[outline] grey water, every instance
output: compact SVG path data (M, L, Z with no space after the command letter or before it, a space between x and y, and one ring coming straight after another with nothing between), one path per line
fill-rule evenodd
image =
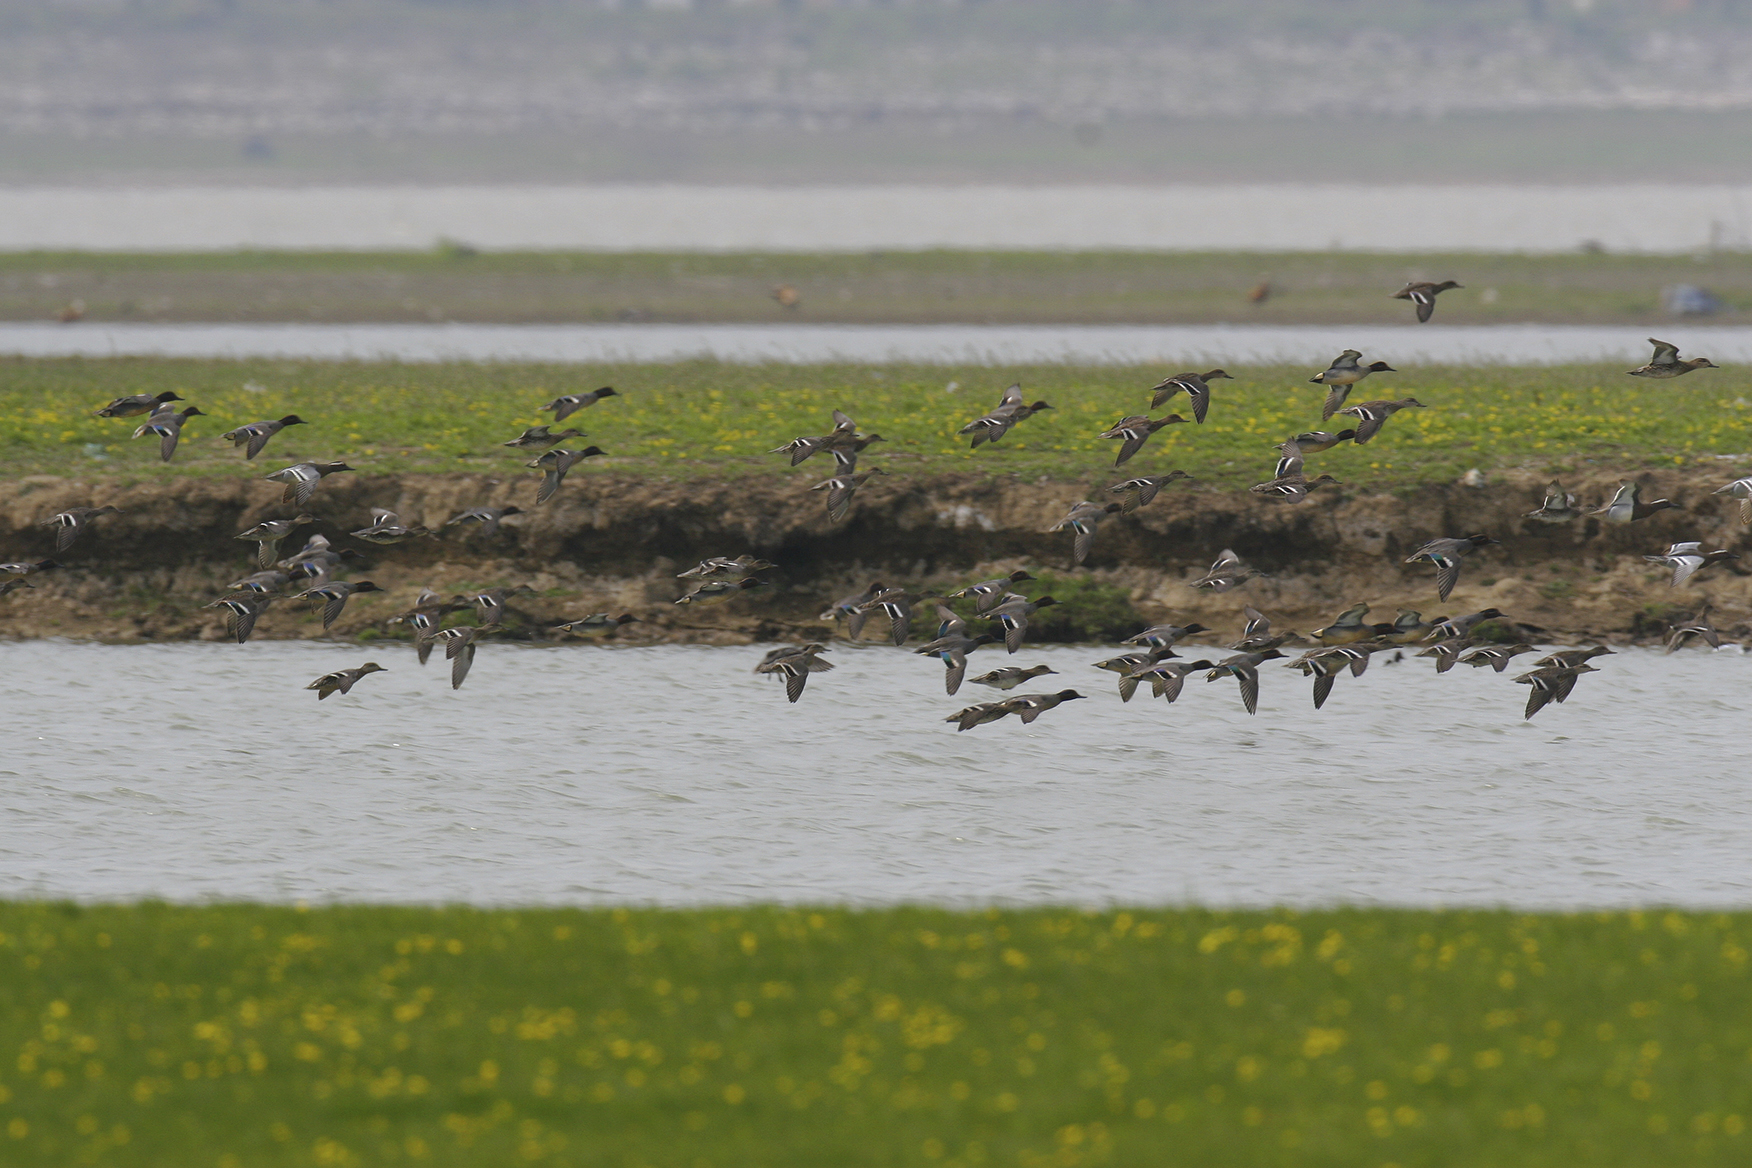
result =
M1602 362L1644 363L1651 353L1642 328L1552 325L1464 326L1424 325L1318 326L869 325L710 324L523 325L419 324L356 325L104 324L0 323L0 354L40 357L158 356L190 358L592 363L677 361L706 358L738 363L895 362L947 365L1067 363L1087 365L1297 363L1323 365L1345 348L1355 348L1397 364L1527 365ZM1752 361L1752 328L1662 325L1663 335L1686 352L1706 354L1719 363Z
M852 185L792 186L617 184L582 186L17 187L0 189L0 250L425 249L442 237L494 249L855 251L873 249L1019 249L1499 251L1562 252L1595 245L1614 251L1670 253L1752 245L1752 188L1737 185L1660 183L1615 185L1190 183L1173 185Z
M126 899L695 905L760 901L959 904L1103 903L1501 905L1531 908L1641 905L1742 906L1752 899L1752 821L1744 743L1752 659L1738 653L1619 651L1561 704L1523 721L1526 688L1485 669L1439 675L1412 658L1343 679L1319 713L1300 674L1267 667L1258 716L1246 716L1232 681L1191 681L1179 702L1119 701L1099 647L1027 647L1014 658L976 653L971 673L1008 663L1051 665L1050 683L1087 693L1025 726L1013 718L959 734L943 717L992 693L973 684L945 697L936 661L892 648L837 645L796 706L752 668L762 648L484 646L463 690L453 692L441 662L422 670L410 648L286 642L121 646L46 641L0 644L7 747L0 761L0 896ZM305 683L371 656L389 669L320 704Z

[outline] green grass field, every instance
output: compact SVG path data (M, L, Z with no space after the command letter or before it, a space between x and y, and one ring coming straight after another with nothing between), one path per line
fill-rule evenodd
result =
M0 904L0 1163L24 1165L598 1165L703 1168L707 1166L1082 1165L1561 1166L1740 1165L1752 1154L1752 1005L1747 968L1752 916L1665 912L1560 915L1372 910L1273 912L749 908L711 911L78 906Z
M529 455L497 445L546 418L536 409L554 396L612 383L622 393L568 419L611 455L579 471L672 476L832 473L820 459L791 471L783 458L762 453L802 433L824 433L837 406L888 440L871 447L865 461L903 475L965 472L1107 480L1117 444L1095 436L1124 415L1142 411L1162 369L1106 367L750 366L706 362L627 366L431 365L124 359L0 361L0 455L13 472L148 480L189 474L260 475L302 459L342 459L365 473L484 471L524 474ZM1453 478L1471 467L1530 466L1560 472L1591 460L1618 466L1671 465L1752 451L1752 385L1739 369L1706 370L1672 383L1636 381L1609 367L1431 368L1374 376L1352 398L1415 396L1429 408L1402 411L1372 443L1310 457L1310 474L1326 470L1350 485L1394 484ZM1236 368L1237 381L1218 382L1208 423L1163 429L1124 469L1127 474L1160 473L1177 466L1205 481L1233 484L1268 478L1277 441L1318 425L1323 388L1308 383L1312 368ZM160 464L156 439L130 440L135 420L98 419L93 412L116 395L174 389L211 416L193 419L174 463ZM1056 407L1022 424L998 445L971 452L955 430L995 405L1002 387L1015 380ZM295 412L312 424L286 430L253 465L216 436L226 428ZM1183 395L1168 407L1190 414Z
M626 320L836 323L1410 323L1410 304L1389 297L1409 280L1457 278L1465 287L1442 294L1436 319L1445 324L1552 322L1671 326L1660 299L1663 287L1702 284L1724 301L1716 324L1752 320L1752 253L1721 251L1701 256L1294 253L990 252L938 251L833 254L479 253L449 245L423 253L327 253L257 252L198 254L19 253L0 255L0 320L51 320L74 300L83 304L86 321L361 321L594 322ZM802 303L788 311L771 297L780 283L797 288ZM1246 295L1263 280L1271 286L1269 299L1255 306Z

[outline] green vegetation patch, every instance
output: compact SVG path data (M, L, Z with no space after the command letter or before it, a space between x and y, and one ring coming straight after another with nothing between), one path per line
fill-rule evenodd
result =
M1752 915L1669 912L1553 915L1381 910L1274 912L761 908L689 911L79 906L0 904L0 1163L118 1165L594 1165L706 1166L1223 1164L1228 1165L1743 1165L1752 1139L1752 1005L1747 971Z
M552 420L537 409L555 396L612 384L620 393L566 420L609 453L573 474L612 471L673 477L785 474L814 481L833 473L822 457L792 471L783 457L763 453L798 435L826 433L835 407L886 438L865 456L895 474L988 473L1109 481L1181 467L1202 480L1234 484L1269 479L1278 441L1319 425L1323 388L1309 383L1314 368L1236 367L1236 381L1217 381L1207 424L1166 427L1117 475L1111 468L1118 444L1096 435L1149 403L1148 388L1174 369L1076 366L980 367L731 364L716 362L598 366L213 361L129 359L0 360L0 455L15 472L144 479L187 474L262 475L296 460L341 458L365 474L470 470L522 475L532 455L500 446L527 426ZM1469 469L1532 464L1563 469L1587 460L1668 466L1752 450L1752 385L1740 370L1707 370L1673 383L1638 382L1614 367L1572 366L1551 368L1425 367L1371 377L1351 399L1415 396L1429 408L1403 410L1372 443L1309 457L1309 473L1329 472L1348 484L1375 485L1451 479ZM193 418L173 464L160 464L156 438L129 439L139 419L98 419L93 413L116 395L176 391L209 416ZM956 430L992 407L1012 380L1055 407L1017 426L999 443L973 451ZM279 434L253 465L216 436L230 427L290 413L310 421ZM1190 412L1182 396L1157 413Z
M816 482L833 471L821 457L797 469L766 451L800 434L826 434L835 407L886 437L864 459L900 476L957 473L1039 476L1103 483L1182 468L1206 482L1251 483L1271 478L1275 442L1316 426L1325 390L1308 382L1314 368L1236 368L1236 382L1217 382L1209 421L1161 430L1119 474L1112 470L1117 444L1096 434L1149 404L1148 388L1174 369L1059 366L750 366L713 361L596 366L124 359L0 360L0 455L14 472L147 479L179 475L261 475L302 459L340 459L371 476L422 471L483 471L524 476L531 455L498 445L548 418L537 410L555 396L612 384L621 393L565 420L611 455L585 464L575 475L607 471L658 476L790 475ZM1370 378L1352 399L1415 397L1429 408L1402 410L1372 443L1309 456L1309 474L1328 472L1352 486L1449 480L1471 468L1534 465L1557 473L1589 461L1668 467L1752 450L1752 385L1737 369L1709 369L1672 383L1637 382L1614 367L1562 366L1555 368L1420 368ZM95 411L117 395L177 391L209 416L191 420L174 463L160 464L157 439L129 440L139 419L97 419ZM957 429L995 405L1004 384L1016 382L1053 405L991 446L971 451ZM279 434L253 465L216 436L229 428L294 412L311 422ZM1187 409L1181 397L1159 413Z
M1554 322L1671 325L1662 290L1681 284L1703 285L1721 301L1716 323L1742 324L1752 312L1752 253L1716 250L1698 256L1421 254L1345 252L882 251L868 254L481 252L460 241L441 240L428 252L0 253L0 320L51 320L72 309L89 322L612 322L616 321L846 323L1135 323L1402 324L1413 320L1410 303L1389 297L1408 281L1456 279L1465 287L1441 294L1436 320L1449 324ZM773 294L785 285L799 297L786 307Z

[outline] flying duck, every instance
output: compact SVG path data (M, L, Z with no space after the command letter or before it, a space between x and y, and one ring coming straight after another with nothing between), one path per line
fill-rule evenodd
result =
M1659 379L1668 379L1681 376L1699 368L1719 368L1706 358L1679 359L1676 345L1650 337L1648 342L1654 346L1654 353L1649 363L1627 372L1629 375Z
M1438 568L1437 582L1439 599L1445 601L1459 579L1462 558L1480 547L1501 542L1479 533L1465 538L1441 538L1428 541L1403 562L1410 564L1429 562Z
M1191 480L1192 476L1181 470L1175 470L1166 475L1134 478L1107 488L1110 492L1121 496L1122 514L1129 514L1153 501L1161 489L1179 479Z
M278 419L256 422L221 433L221 438L232 442L233 447L246 447L246 460L252 460L261 452L272 437L288 426L306 424L305 420L294 414L289 414Z
M1396 371L1384 362L1376 361L1365 367L1360 362L1361 353L1357 350L1347 349L1334 359L1328 369L1310 378L1311 382L1328 387L1328 393L1322 408L1322 421L1329 419L1344 403L1352 387L1372 373Z
M560 487L568 471L581 462L589 458L606 454L599 447L592 445L579 452L562 449L552 449L525 465L544 470L543 479L538 489L536 500L538 506L551 499Z
M1425 282L1411 282L1389 298L1409 300L1415 305L1417 319L1420 324L1426 322L1431 318L1435 305L1435 297L1442 292L1463 287L1455 281L1447 280L1439 283Z
M109 504L99 507L84 507L72 508L58 513L39 523L41 527L55 529L55 552L60 553L70 548L83 532L88 524L98 518L113 514L122 514L119 509Z
M1665 509L1680 509L1679 505L1666 499L1660 499L1645 503L1640 500L1641 483L1623 483L1618 489L1611 500L1605 506L1590 513L1601 516L1608 522L1627 523L1638 521Z
M150 433L160 437L160 461L169 462L175 453L183 426L192 416L206 416L197 408L191 406L179 412L172 412L167 409L152 414L146 422L137 427L133 435L136 439Z
M1063 519L1048 529L1049 533L1070 530L1074 532L1073 549L1073 566L1082 564L1090 551L1098 524L1110 516L1123 511L1123 504L1115 502L1106 505L1085 501L1074 505Z
M1348 407L1341 412L1359 418L1354 439L1356 446L1364 444L1377 434L1393 414L1405 408L1424 408L1422 403L1410 396L1396 401L1379 400L1362 403Z
M443 526L449 527L467 523L476 523L480 525L478 535L489 538L499 531L503 520L510 516L524 513L520 508L513 506L498 508L481 506L465 510L447 521Z
M335 693L347 694L355 683L368 674L388 671L374 662L367 662L360 667L336 671L319 677L305 688L317 691L319 701Z
M317 463L307 462L294 465L264 476L268 480L285 484L282 496L282 504L295 504L301 508L307 505L317 483L329 474L354 470L342 461Z
M1711 564L1730 559L1740 558L1737 554L1724 549L1706 553L1701 550L1701 541L1673 543L1663 555L1644 555L1646 561L1670 567L1674 570L1669 587L1678 587L1699 570Z
M1159 408L1179 393L1184 392L1188 394L1196 422L1201 425L1205 420L1209 405L1211 393L1208 382L1217 379L1234 379L1222 369L1215 369L1203 374L1193 373L1182 373L1166 379L1152 388L1151 409Z
M606 386L587 393L562 396L541 407L542 411L554 411L554 424L562 422L574 412L589 407L607 396L617 396L616 390Z
M1172 424L1183 423L1187 420L1176 414L1171 414L1159 419L1153 420L1143 415L1129 416L1097 436L1104 439L1122 440L1122 445L1115 461L1115 466L1122 465L1138 452L1154 432Z

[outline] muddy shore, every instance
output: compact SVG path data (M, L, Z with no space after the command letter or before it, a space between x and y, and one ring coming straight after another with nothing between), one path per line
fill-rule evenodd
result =
M630 612L642 619L616 634L619 641L726 644L827 635L818 615L832 600L880 579L890 584L950 586L1020 567L1097 584L1123 620L1194 619L1230 637L1245 602L1264 610L1283 628L1312 629L1358 601L1389 621L1401 605L1432 615L1497 607L1554 640L1653 638L1668 618L1712 600L1723 632L1752 621L1752 543L1731 502L1708 493L1731 475L1697 470L1620 472L1602 468L1565 485L1596 507L1628 476L1645 482L1644 498L1669 497L1683 506L1626 526L1586 518L1553 527L1522 518L1537 502L1548 476L1527 471L1494 476L1480 485L1445 484L1382 492L1351 490L1293 506L1267 504L1237 490L1171 488L1137 515L1103 524L1085 569L1069 569L1069 536L1044 532L1075 501L1096 496L1088 484L975 476L880 479L861 491L845 524L829 525L819 496L771 477L714 483L595 478L566 489L538 513L515 516L492 539L459 532L382 549L344 535L367 524L369 507L392 507L407 522L435 526L468 506L528 504L528 486L476 475L336 476L324 482L310 508L336 547L356 547L365 555L351 579L371 579L389 591L355 598L331 634L342 638L382 636L384 619L407 607L419 590L530 584L537 592L514 600L511 636L541 637L547 625L595 611ZM256 480L198 479L131 485L35 475L0 486L0 551L11 561L50 556L53 537L35 524L66 506L114 504L125 514L103 518L32 587L0 598L0 638L57 637L123 642L224 638L223 614L200 607L253 569L250 545L232 537L262 519L285 515L276 486ZM772 559L771 587L718 606L675 606L682 584L673 575L703 557L744 552ZM1422 540L1474 531L1503 540L1471 558L1450 600L1437 603L1431 569L1400 563ZM1667 571L1640 558L1688 538L1748 554L1672 590ZM1195 591L1187 585L1227 546L1271 575L1225 594ZM280 604L263 616L256 637L321 637L320 625L301 605ZM1072 612L1055 637L1086 637Z

